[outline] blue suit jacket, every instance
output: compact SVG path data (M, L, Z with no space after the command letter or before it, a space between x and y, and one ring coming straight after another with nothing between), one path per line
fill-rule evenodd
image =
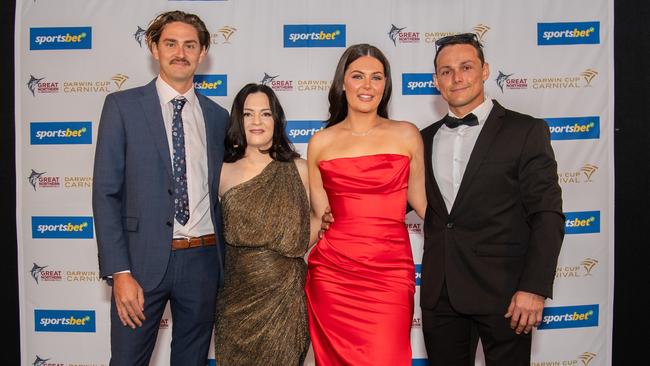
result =
M172 166L162 112L154 80L145 86L110 94L106 97L99 126L95 156L92 199L99 258L100 276L104 278L120 271L129 270L145 291L153 289L160 283L166 271L170 255L174 216L174 208L172 190ZM215 233L219 239L219 262L213 264L219 267L220 278L219 283L223 282L223 263L224 253L220 205L217 194L223 155L225 134L229 118L227 111L208 98L197 93L205 122L207 143L207 158L211 213Z

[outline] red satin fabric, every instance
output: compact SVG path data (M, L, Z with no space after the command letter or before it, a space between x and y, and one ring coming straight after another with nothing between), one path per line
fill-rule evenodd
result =
M310 333L317 365L392 365L411 365L410 329L412 320L415 285L414 268L408 233L405 224L405 212L409 171L409 157L390 153L347 158L339 158L320 162L319 168L335 221L309 255L306 289L310 326Z

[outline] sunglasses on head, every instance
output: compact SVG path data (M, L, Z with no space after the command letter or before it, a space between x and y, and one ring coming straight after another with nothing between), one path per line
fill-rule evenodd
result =
M474 33L459 33L461 34L456 34L440 38L435 41L436 51L443 46L450 44L478 42L478 36Z

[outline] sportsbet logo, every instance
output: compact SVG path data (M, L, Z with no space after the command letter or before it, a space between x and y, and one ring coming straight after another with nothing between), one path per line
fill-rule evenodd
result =
M60 217L38 216L32 216L32 238L37 239L57 239L61 238L70 239L93 239L93 217Z
M585 327L591 327L598 326L598 322L599 304L593 304L591 305L568 306L558 307L545 307L542 316L542 322L538 328L539 330L548 329L574 328Z
M307 25L284 25L284 48L299 47L345 47L346 43L346 26L343 24L311 24Z
M210 75L194 75L194 86L197 91L204 95L209 96L227 96L227 75L223 74L212 74Z
M596 44L600 43L599 38L599 22L570 22L568 23L538 23L538 45L562 45L585 44Z
M85 310L46 310L34 309L35 325L35 332L95 332L95 311Z
M600 211L585 211L583 212L565 212L566 221L565 222L565 234L577 234L600 233Z
M35 145L62 144L92 144L92 122L88 121L82 122L30 122L30 144Z
M53 28L30 28L30 50L83 49L92 49L92 27L55 27Z
M433 73L402 73L402 95L438 95L441 93L434 87L433 77Z
M307 143L312 136L317 132L322 129L324 125L324 121L310 120L297 120L295 121L289 121L287 122L285 130L289 138L292 143Z
M589 116L587 117L575 117L553 118L545 118L545 120L549 126L551 136L551 140L565 140L588 139L600 139L600 120L599 116Z

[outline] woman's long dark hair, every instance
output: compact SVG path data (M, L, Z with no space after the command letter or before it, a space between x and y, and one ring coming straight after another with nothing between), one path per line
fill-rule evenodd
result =
M270 154L272 159L285 162L292 161L300 156L295 150L288 138L285 131L286 120L283 109L275 93L270 87L261 84L249 83L242 88L237 94L235 98L231 109L230 120L225 142L225 151L224 162L232 163L244 157L247 144L246 135L243 121L244 105L247 97L252 94L260 92L265 94L268 98L272 116L274 123L274 128L271 147L267 150L260 150L261 152Z
M365 56L370 56L380 61L384 67L385 83L384 93L378 107L378 115L388 119L387 107L392 93L392 81L389 61L380 50L374 46L367 44L356 44L348 48L342 55L338 63L328 97L329 101L329 112L330 116L326 122L326 128L335 125L343 120L347 117L348 110L348 106L345 93L343 89L345 72L350 64L359 58Z

